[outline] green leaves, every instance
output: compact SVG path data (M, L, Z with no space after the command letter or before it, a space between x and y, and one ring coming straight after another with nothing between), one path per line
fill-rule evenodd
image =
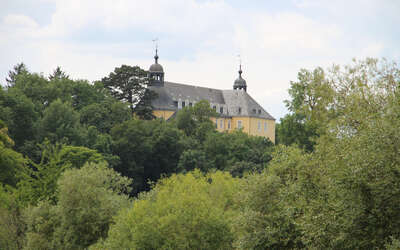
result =
M148 79L146 71L137 66L131 67L133 66L123 65L120 67L115 68L114 72L111 72L108 77L104 77L102 80L104 87L108 89L115 98L121 101L128 103L130 107L132 115L136 112L136 106L140 111L140 116L145 117L147 112L143 112L146 110L142 105L138 105L142 100L142 104L151 105L146 99L153 98L149 91L145 89L148 84ZM147 110L151 113L151 109Z
M59 99L50 104L50 105L44 112L43 119L41 120L40 127L39 131L40 131L41 138L47 138L53 143L57 142L61 142L63 139L67 139L70 143L79 145L81 138L79 134L80 127L79 118L79 113L74 110L69 103L64 103Z
M307 157L303 155L302 151L296 148L288 147L279 147L273 156L273 160L270 162L269 167L260 174L252 174L245 177L242 183L239 194L236 197L240 212L234 221L233 228L236 236L235 245L238 249L292 249L303 248L302 235L301 229L297 224L297 219L302 212L300 197L310 194L298 186L302 184L301 173L304 167L303 162Z
M41 75L25 72L17 74L10 88L0 90L0 135L0 248L55 249L148 249L347 249L394 249L399 245L400 217L400 71L395 64L367 58L344 67L335 66L329 70L316 69L312 71L301 70L297 81L291 83L291 100L286 103L291 113L282 119L277 131L279 142L292 146L275 146L264 138L250 136L240 131L229 133L217 133L209 118L216 115L207 102L199 102L193 107L186 107L178 113L175 121L153 120L149 121L133 119L126 104L113 99L109 94L119 86L112 85L111 78L118 80L129 79L121 88L141 91L145 75L138 67L123 66L95 85L82 81L69 80L58 72L50 82ZM135 109L141 105L146 106L149 99L131 99L137 116L152 119L147 115L152 109ZM137 197L132 205L125 195L129 192ZM29 204L24 217L20 211ZM124 98L118 90L112 95ZM18 152L22 152L32 158L26 159ZM119 174L134 178L133 182ZM108 168L103 164L104 160L110 163Z
M184 131L186 135L192 137L196 139L200 142L204 141L209 133L215 132L215 127L209 118L214 117L218 117L218 115L210 106L209 101L203 100L198 102L192 107L186 107L179 111L175 120L177 128L178 128Z
M103 244L96 245L92 249L231 249L233 237L229 224L231 220L233 196L237 190L238 180L225 173L217 172L213 174L203 175L198 170L184 175L173 175L169 178L160 180L149 193L143 195L135 201L133 207L120 213L116 219L116 224L111 227L108 237Z
M177 169L178 161L183 150L183 145L181 141L183 133L171 124L161 120L146 121L133 119L125 122L113 128L111 133L114 141L113 146L114 153L120 157L121 162L116 169L125 175L135 179L134 190L135 194L148 188L147 181L156 181L163 174L168 175L172 173L176 173Z
M59 144L53 145L48 141L45 141L41 146L41 159L39 163L36 163L32 161L29 162L31 168L25 168L19 175L21 176L21 180L18 184L18 191L20 195L20 199L25 202L31 204L37 204L38 201L47 200L57 203L57 182L59 178L66 169L73 168L81 168L86 162L98 163L104 161L104 157L94 150L83 147L68 146Z
M278 139L285 144L296 144L311 153L307 154L293 147L278 147L275 152L267 169L260 175L250 175L239 197L242 208L236 229L238 236L237 246L241 248L280 248L343 249L380 249L399 234L400 188L400 154L398 145L400 145L399 93L400 71L395 64L371 59L367 59L342 68L334 66L327 75L319 68L311 72L303 70L299 73L299 82L293 83L290 92L292 99L287 105L292 113L282 119L278 131ZM396 245L398 241L394 240L392 245Z
M129 191L129 186L132 182L128 178L122 177L113 170L108 168L103 164L88 164L80 169L74 169L66 170L62 175L57 184L59 191L57 194L57 204L52 204L46 201L40 202L37 206L26 209L27 227L28 225L26 249L85 249L90 245L96 242L101 238L106 237L112 218L119 210L126 207L130 204L126 195Z

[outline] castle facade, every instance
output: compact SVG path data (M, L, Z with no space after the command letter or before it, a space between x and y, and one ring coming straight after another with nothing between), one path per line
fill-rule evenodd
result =
M236 129L242 129L242 131L251 135L260 136L268 138L275 143L275 119L247 93L247 83L242 77L242 70L240 65L238 78L234 82L233 89L227 90L208 88L185 84L164 81L164 72L163 68L158 62L159 57L156 49L155 62L149 68L150 89L157 93L157 97L152 101L153 113L156 117L168 120L175 116L179 110L187 106L192 106L197 102L203 100L207 100L212 108L220 115L211 119L219 132L232 131Z

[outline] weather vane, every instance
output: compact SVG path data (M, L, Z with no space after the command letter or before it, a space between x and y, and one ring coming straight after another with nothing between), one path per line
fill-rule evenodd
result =
M241 65L242 61L241 56L239 53L237 56L239 60L240 69L241 71Z
M156 38L152 40L155 44L155 48L157 52L158 49L158 40L160 39Z

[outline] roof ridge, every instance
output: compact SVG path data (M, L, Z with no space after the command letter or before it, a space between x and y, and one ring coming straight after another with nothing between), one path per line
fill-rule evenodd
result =
M176 82L164 81L164 83L170 83L180 85L189 86L195 88L202 88L216 90L221 91L225 91L230 90L232 89L220 89L207 87L194 85L190 84L178 83Z

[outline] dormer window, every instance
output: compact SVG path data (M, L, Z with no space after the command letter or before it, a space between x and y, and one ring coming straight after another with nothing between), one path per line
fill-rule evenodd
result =
M256 114L256 109L253 109L253 113Z
M258 114L261 114L261 109L259 109L258 112Z
M238 113L241 114L241 110L242 111L240 106L238 109Z

